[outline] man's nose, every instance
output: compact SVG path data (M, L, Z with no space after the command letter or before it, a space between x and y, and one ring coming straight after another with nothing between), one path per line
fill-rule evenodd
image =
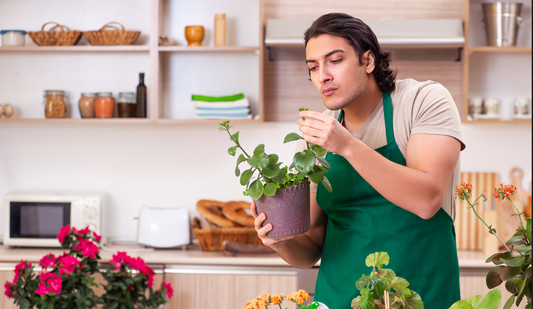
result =
M332 81L333 78L331 74L327 68L323 66L319 68L319 81L324 84Z

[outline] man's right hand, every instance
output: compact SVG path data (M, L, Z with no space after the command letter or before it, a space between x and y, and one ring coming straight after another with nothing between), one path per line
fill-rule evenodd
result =
M264 226L261 226L266 219L266 214L264 213L258 214L255 202L251 203L251 209L252 215L255 219L254 223L258 236L262 241L264 245L268 246L274 249L283 241L294 238L294 236L286 237L287 238L273 239L265 235L273 228L271 223L269 223Z

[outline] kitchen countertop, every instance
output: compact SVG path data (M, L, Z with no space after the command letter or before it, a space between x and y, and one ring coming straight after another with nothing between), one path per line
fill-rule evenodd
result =
M117 251L125 251L132 257L141 257L147 264L188 265L215 265L238 266L279 266L292 267L277 255L251 256L229 256L225 255L221 252L208 252L202 251L196 248L186 250L176 249L158 249L154 250L137 246L115 246L101 248L100 253L101 261L108 262ZM63 250L59 249L23 248L12 248L1 245L0 248L0 263L5 267L13 263L19 263L21 259L37 264L44 255L51 253L58 255L62 254ZM488 269L494 266L492 263L485 263L487 256L479 251L458 251L459 267L463 269Z

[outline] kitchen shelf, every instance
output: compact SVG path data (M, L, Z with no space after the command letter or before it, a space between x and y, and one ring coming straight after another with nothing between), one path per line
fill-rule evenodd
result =
M197 123L206 124L217 124L226 119L175 119L161 118L156 120L156 123L161 124L199 124ZM262 122L258 119L228 119L233 123L257 123Z
M511 53L509 52L516 53L531 53L532 49L531 47L507 47L487 46L469 46L468 49L471 52L475 52L496 53Z
M0 52L148 52L151 48L147 45L136 45L114 46L91 46L89 45L85 46L80 46L12 46L0 47Z
M95 118L41 118L0 118L0 123L5 122L35 123L91 123L108 124L112 123L117 124L136 124L149 123L152 121L147 118L137 119L139 118L107 118L103 119Z
M211 46L191 46L193 47L185 46L160 46L159 49L160 52L255 52L259 53L260 47L252 47L230 46L219 47Z

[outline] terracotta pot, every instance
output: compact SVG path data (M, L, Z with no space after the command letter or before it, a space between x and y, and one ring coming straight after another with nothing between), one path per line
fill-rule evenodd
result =
M201 46L201 43L204 37L204 27L202 26L186 26L185 29L185 37L188 42L188 46Z
M273 229L267 233L267 236L274 239L292 236L304 233L308 231L310 227L310 194L309 183L290 188L278 190L274 196L263 196L255 202L258 214L262 213L266 213L266 219L263 223L263 226L271 222Z

